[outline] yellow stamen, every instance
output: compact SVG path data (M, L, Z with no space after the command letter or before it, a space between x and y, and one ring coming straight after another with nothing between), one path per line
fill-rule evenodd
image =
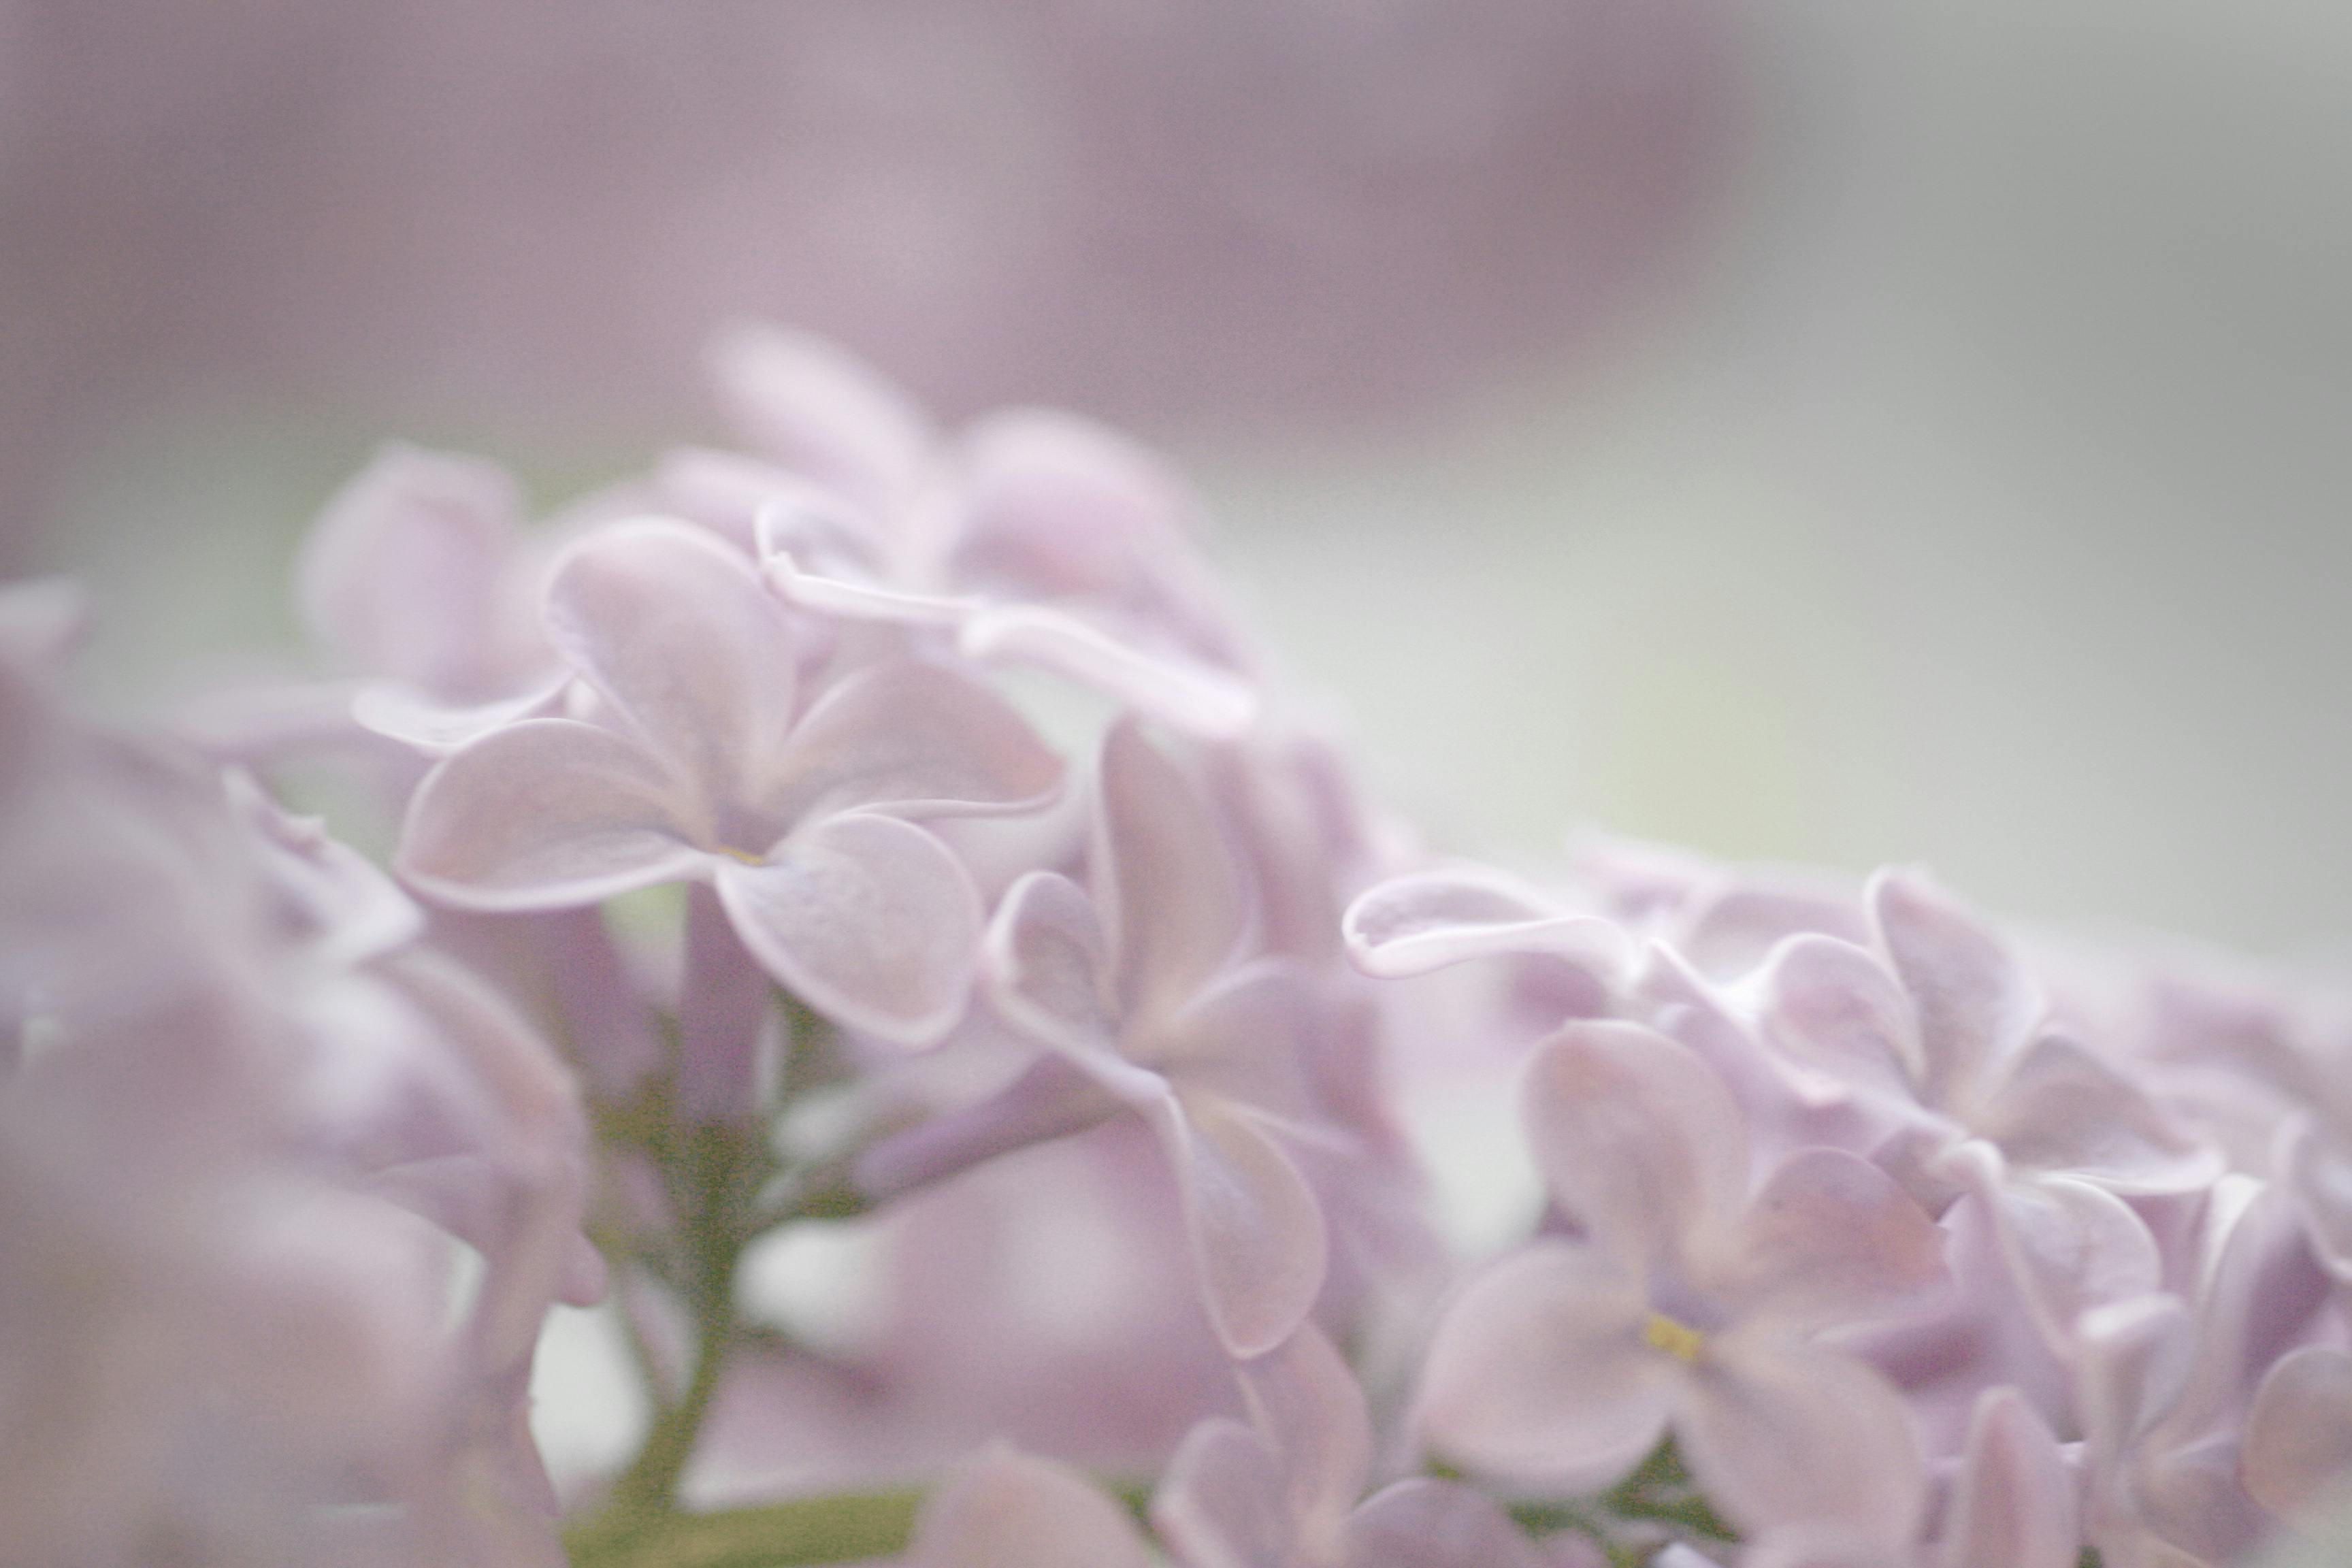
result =
M1696 1363L1704 1343L1704 1336L1698 1331L1668 1316L1654 1312L1648 1317L1643 1329L1643 1340L1651 1346L1672 1355L1687 1363Z
M764 867L767 863L764 858L732 847L722 846L716 851L744 865L751 867Z

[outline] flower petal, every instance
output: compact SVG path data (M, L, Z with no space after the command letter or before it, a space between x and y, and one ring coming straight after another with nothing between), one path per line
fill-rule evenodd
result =
M938 665L904 660L870 667L832 687L814 704L792 736L789 749L755 785L763 810L781 822L848 809L879 810L904 816L998 814L1030 810L1048 803L1062 784L1062 763L1009 703L983 686Z
M1364 1490L1372 1465L1372 1431L1367 1401L1354 1373L1312 1321L1304 1323L1279 1348L1238 1369L1256 1423L1281 1458L1286 1480L1286 1509L1297 1528L1318 1547L1336 1547L1342 1522Z
M1170 1015L1189 1002L1226 963L1240 940L1244 921L1244 896L1231 852L1202 792L1144 737L1131 720L1122 720L1108 731L1102 751L1095 843L1096 901L1108 926L1121 1011L1130 1020Z
M1257 1568L1291 1560L1292 1523L1282 1491L1282 1461L1259 1433L1230 1418L1213 1417L1194 1426L1179 1447L1150 1506L1155 1529L1190 1568Z
M2145 1092L2079 1043L2059 1035L2043 1035L2016 1061L1991 1099L1973 1119L1973 1130L1998 1144L2012 1167L2078 1177L2123 1194L2149 1194L2190 1192L2208 1185L2223 1172L2221 1156L2178 1124Z
M1819 1068L1850 1086L1903 1103L1914 1096L1922 1070L1914 1010L1895 977L1878 958L1861 947L1826 936L1804 935L1789 940L1775 952L1769 971L1765 1020L1773 1038L1809 1066Z
M910 1568L1151 1568L1154 1560L1131 1516L1119 1504L1069 1468L1022 1453L998 1442L968 1462L924 1502L904 1563Z
M1738 1213L1748 1184L1748 1139L1741 1110L1717 1074L1689 1047L1653 1030L1623 1022L1579 1020L1570 1023L1538 1047L1528 1063L1521 1097L1529 1147L1555 1198L1622 1262L1638 1269L1709 1244Z
M2247 1418L2241 1471L2247 1489L2263 1508L2290 1519L2332 1491L2352 1473L2352 1355L2331 1346L2311 1345L2288 1353L2271 1368L2258 1389Z
M2161 1259L2154 1237L2143 1220L2114 1194L2073 1178L2009 1175L1988 1182L1979 1171L1969 1184L1989 1203L1999 1244L2045 1343L2063 1358L2070 1352L2077 1321L2090 1309L2156 1291L2161 1281ZM1980 1142L1963 1146L1963 1155L1990 1150Z
M1417 1476L1396 1483L1368 1498L1349 1521L1343 1568L1545 1568L1546 1558L1496 1502L1471 1486Z
M1320 1206L1312 1190L1290 1159L1246 1114L1208 1097L1185 1098L1164 1094L1150 1110L1150 1118L1176 1173L1188 1228L1213 1326L1228 1352L1242 1360L1266 1352L1290 1336L1313 1305L1328 1268L1328 1237Z
M1773 1172L1743 1219L1734 1278L1760 1310L1813 1327L1870 1319L1946 1278L1942 1233L1907 1194L1876 1166L1847 1152L1815 1147L1792 1154Z
M445 756L493 731L529 718L545 716L553 710L570 678L560 675L520 695L481 704L443 703L419 689L396 682L373 682L361 688L351 700L351 717L360 727L430 756Z
M1983 923L1933 885L1915 874L1887 870L1874 877L1866 896L1881 940L1916 1012L1925 1102L1966 1115L1964 1100L1974 1093L1987 1069L2021 1044L2041 1013L2040 1000L2013 956Z
M1890 1544L1906 1541L1916 1527L1927 1488L1918 1439L1902 1396L1880 1374L1857 1361L1735 1331L1712 1340L1688 1383L1674 1425L1694 1478L1709 1500L1745 1531L1792 1526L1832 1527Z
M2284 1136L2282 1146L2283 1178L2303 1218L2312 1247L2330 1274L2340 1280L2352 1281L2352 1156L2308 1120L2299 1120Z
M1972 1414L1959 1475L1948 1510L1937 1568L2074 1568L2079 1554L2080 1529L2074 1480L2048 1426L2015 1388L2004 1386L1989 1390L1978 1401Z
M1636 1279L1601 1254L1574 1244L1544 1241L1524 1249L1473 1280L1440 1321L1425 1361L1417 1419L1430 1448L1441 1458L1517 1480L1580 1491L1610 1484L1628 1471L1655 1445L1666 1424L1680 1369L1643 1341L1650 1307Z
M1621 930L1600 917L1562 912L1539 893L1499 874L1471 867L1398 877L1376 885L1354 900L1341 919L1350 960L1365 973L1386 978L1413 976L1475 957L1551 952L1612 975L1629 961L1630 944Z
M1076 1057L1108 1051L1117 1034L1117 1021L1108 1008L1107 943L1091 902L1076 884L1055 872L1027 872L1007 891L989 926L983 955L983 973L992 1000L1005 1017L1023 1031Z
M1191 657L1136 646L1066 612L1044 606L1013 605L987 608L963 623L958 642L962 653L974 659L1024 664L1045 668L1109 696L1143 715L1209 740L1233 740L1246 732L1260 710L1257 689L1243 677Z
M480 460L394 444L388 446L331 500L305 542L298 569L298 599L311 637L360 671L400 679L438 694L478 696L492 670L499 618L521 509L519 489L503 470Z
M823 339L760 323L740 323L721 332L711 345L708 359L721 406L739 429L758 447L887 518L907 504L929 464L936 436L927 416L898 389L860 360Z
M607 731L567 719L530 720L491 732L446 759L421 783L411 801L394 868L411 885L444 904L485 910L557 909L594 902L621 892L698 876L710 858L689 843L695 834L682 782L643 748Z
M714 805L732 805L744 798L746 783L772 776L793 722L796 668L790 613L768 592L748 559L705 529L676 521L650 520L603 527L566 551L552 568L546 602L547 633L559 652Z
M853 812L830 817L788 838L757 868L722 860L717 873L718 892L745 945L776 980L814 1009L855 1029L905 1047L929 1045L946 1034L962 1015L981 935L982 911L969 876L958 860L931 834L895 817Z

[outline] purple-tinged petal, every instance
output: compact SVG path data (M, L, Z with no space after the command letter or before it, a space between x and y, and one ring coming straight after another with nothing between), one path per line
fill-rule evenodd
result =
M2012 1167L2078 1177L2124 1194L2152 1194L2189 1192L2210 1184L2224 1170L2221 1155L2183 1129L2145 1092L2079 1043L2060 1036L2044 1035L2030 1046L1972 1120L1972 1130L1998 1144Z
M1318 1028L1328 1026L1310 985L1297 971L1278 961L1261 961L1238 968L1216 981L1160 1027L1125 1041L1125 1047L1137 1063L1165 1074L1190 1092L1209 1092L1302 1130L1318 1115L1307 1074Z
M1545 1568L1546 1557L1492 1498L1465 1484L1417 1477L1395 1483L1366 1500L1349 1520L1342 1568Z
M1365 1489L1372 1461L1371 1423L1364 1394L1350 1368L1312 1321L1302 1324L1282 1346L1238 1369L1255 1419L1282 1459L1287 1512L1310 1560L1337 1557L1343 1521Z
M565 552L551 573L546 603L547 633L559 652L710 801L732 804L743 798L747 783L772 778L793 723L796 667L790 612L766 590L750 561L707 530L677 521L649 520L601 528Z
M401 743L428 756L445 756L495 731L524 720L551 715L559 704L570 677L559 675L519 695L487 703L457 704L440 701L417 688L393 682L374 682L362 687L351 698L351 719L366 731Z
M1244 896L1231 852L1202 792L1142 735L1132 721L1121 721L1107 733L1102 752L1095 843L1096 900L1108 927L1120 1011L1130 1020L1163 1017L1183 1006L1222 969L1238 944L1244 923Z
M929 594L887 586L879 583L803 569L794 553L780 548L764 554L762 568L768 582L783 598L803 608L846 619L877 621L916 626L959 628L983 608L982 602L967 596Z
M2336 1490L2352 1473L2352 1355L2334 1347L2313 1345L2292 1352L2273 1366L2261 1383L2247 1417L2240 1470L2247 1491L2270 1512L2291 1519Z
M1463 868L1400 877L1380 883L1358 897L1342 916L1342 928L1350 959L1363 973L1383 978L1410 977L1471 958L1549 952L1611 975L1619 973L1630 960L1630 942L1619 928L1597 916L1564 913L1538 892L1498 873Z
M1293 1521L1284 1500L1282 1459L1256 1431L1230 1418L1213 1417L1194 1426L1179 1447L1150 1506L1153 1526L1188 1568L1263 1568L1289 1561Z
M1290 1157L1244 1112L1209 1097L1187 1099L1171 1093L1162 1096L1148 1111L1176 1173L1187 1226L1213 1327L1229 1353L1240 1360L1262 1354L1288 1338L1312 1308L1328 1268L1328 1237L1319 1202Z
M1980 1395L1972 1414L1960 1471L1947 1512L1936 1568L2074 1568L2079 1555L2080 1526L2075 1481L2050 1429L2020 1392L2003 1385Z
M1067 1467L1026 1455L998 1442L964 1465L923 1503L904 1563L908 1568L1151 1568L1154 1559L1132 1518L1121 1505Z
M766 974L734 931L728 909L710 887L697 885L688 889L683 973L677 1008L677 1101L679 1117L688 1125L745 1122L756 1119L760 1037L768 1018L772 987Z
M420 784L410 804L394 868L414 887L440 902L481 911L558 909L599 901L614 894L701 875L710 858L692 842L701 832L683 782L640 746L612 732L572 720L530 720L493 732L445 759Z
M743 322L718 335L708 358L722 409L750 441L790 467L850 497L882 518L894 515L913 495L930 460L935 436L929 418L898 389L867 365L828 341L762 324Z
M978 660L1030 665L1049 670L1109 696L1143 715L1209 740L1234 740L1246 733L1260 710L1257 689L1236 674L1189 657L1138 647L1064 611L1038 605L1013 605L987 608L963 623L958 643L965 656Z
M1811 1327L1866 1320L1901 1303L1944 1279L1943 1235L1915 1201L1878 1167L1847 1152L1814 1147L1791 1155L1774 1171L1752 1203L1742 1224L1732 1276L1736 1290L1753 1302L1752 1310Z
M765 565L782 557L789 572L813 571L825 576L867 582L887 575L889 542L836 494L780 471L769 471L760 480L761 493L751 513L752 554Z
M1961 1110L1989 1068L2021 1044L2041 1015L2041 1002L2011 952L1982 922L1920 876L1884 870L1874 878L1867 895L1880 938L1916 1012L1925 1100L1934 1107Z
M1801 1060L1852 1086L1901 1102L1915 1094L1923 1071L1913 1009L1895 977L1879 959L1863 948L1827 936L1805 935L1791 939L1777 949L1769 965L1765 1021L1774 1038Z
M989 927L982 963L989 994L1000 1013L1023 1032L1075 1056L1090 1056L1112 1049L1118 1025L1109 1006L1107 942L1091 901L1078 886L1056 872L1027 872L1008 889Z
M1792 1526L1833 1527L1890 1544L1911 1539L1925 1499L1926 1480L1916 1433L1903 1398L1880 1374L1856 1361L1736 1331L1709 1341L1685 1387L1675 1418L1675 1430L1694 1479L1710 1500L1745 1531Z
M961 539L954 563L957 575L1015 598L1066 598L1136 608L1169 595L1181 601L1203 590L1189 579L1188 522L1192 502L1182 482L1157 458L1122 435L1085 418L1056 411L1020 408L993 415L977 424L964 440Z
M823 820L776 845L761 866L719 862L717 891L745 945L774 979L812 1007L840 1023L896 1045L929 1046L946 1034L962 1016L982 932L982 910L964 867L931 834L895 817L849 812Z
M1581 1245L1550 1242L1529 1247L1475 1279L1459 1294L1437 1327L1424 1367L1417 1422L1431 1449L1441 1458L1519 1480L1581 1490L1607 1485L1625 1474L1656 1444L1666 1425L1682 1369L1643 1341L1651 1309L1638 1280L1607 1258Z
M2063 1358L2074 1342L2074 1326L2084 1312L2099 1306L2145 1295L2158 1289L2162 1276L2160 1253L2146 1223L2118 1198L2098 1187L2068 1177L2001 1174L1990 1145L1974 1141L1957 1151L1955 1163L1966 1173L1967 1184L1990 1205L1999 1246L2046 1345Z
M2352 1282L2352 1155L2307 1119L2293 1124L2282 1139L2280 1164L2284 1183L2292 1194L2314 1249L2329 1273L2340 1281Z
M1528 1062L1521 1097L1529 1147L1554 1198L1589 1228L1601 1245L1633 1268L1681 1259L1690 1248L1709 1245L1736 1215L1746 1192L1748 1157L1745 1123L1738 1106L1717 1074L1688 1047L1641 1026L1613 1021L1574 1021L1539 1045Z
M982 815L1031 810L1049 803L1061 785L1063 764L1010 704L986 688L940 666L907 660L870 667L831 688L810 708L774 767L752 780L761 809L781 822L848 809L879 810L904 816Z
M335 496L306 540L298 569L298 603L310 635L356 669L402 679L438 693L478 696L496 673L497 643L521 505L517 486L500 468L477 459L392 444Z

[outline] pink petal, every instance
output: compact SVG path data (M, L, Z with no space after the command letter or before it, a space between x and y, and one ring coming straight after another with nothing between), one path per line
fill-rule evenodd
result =
M2339 1280L2352 1281L2352 1160L2336 1142L2307 1120L2295 1123L2283 1142L2283 1178L2303 1218L2312 1247L2329 1272Z
M2049 1428L2016 1388L1994 1387L1979 1397L1972 1415L1960 1472L1948 1510L1937 1568L2074 1568L2079 1553L2080 1528L2074 1480Z
M1638 1282L1607 1257L1581 1246L1549 1241L1527 1247L1475 1279L1455 1300L1438 1325L1424 1366L1417 1420L1430 1447L1438 1457L1514 1479L1579 1491L1608 1485L1627 1472L1656 1444L1665 1426L1681 1368L1643 1342L1651 1308Z
M1153 1526L1188 1568L1264 1568L1290 1561L1294 1522L1283 1498L1283 1461L1258 1432L1229 1418L1214 1417L1196 1425L1181 1443L1150 1506Z
M1122 1013L1130 1020L1171 1015L1188 1002L1228 962L1241 936L1244 920L1243 893L1230 850L1202 792L1142 735L1132 721L1123 720L1108 731L1102 751L1094 850L1097 905L1108 921Z
M1916 1013L1927 1103L1948 1109L1972 1093L1987 1068L2021 1044L2041 1013L2041 1002L2011 952L1983 923L1919 876L1884 870L1873 879L1867 896L1880 936Z
M1355 1375L1318 1328L1305 1322L1278 1349L1242 1366L1239 1373L1256 1423L1281 1458L1286 1481L1286 1506L1299 1532L1319 1546L1335 1548L1343 1521L1365 1490L1372 1461L1372 1429L1367 1402Z
M1742 1224L1734 1277L1760 1310L1813 1326L1868 1319L1946 1279L1942 1233L1907 1194L1874 1164L1843 1151L1814 1147L1791 1155L1775 1170L1753 1202Z
M1187 1226L1213 1327L1229 1353L1243 1359L1265 1353L1290 1336L1306 1316L1320 1289L1328 1264L1328 1237L1319 1203L1288 1155L1245 1114L1210 1097L1188 1099L1170 1094L1153 1106L1150 1118L1177 1175Z
M2241 1472L2247 1489L2265 1510L2290 1519L2333 1492L2352 1472L2352 1356L2335 1347L2312 1345L2290 1352L2273 1366L2259 1386L2247 1419Z
M519 695L483 704L442 703L420 689L393 682L373 682L363 687L351 699L351 717L360 727L430 756L445 756L492 731L529 718L547 716L556 708L570 677L559 675Z
M566 552L551 570L545 609L549 636L558 651L711 801L730 805L743 799L748 782L772 777L793 721L795 646L788 612L765 589L750 562L705 528L658 519L601 528Z
M2013 1066L1992 1098L1972 1119L1973 1131L1997 1143L2012 1166L2084 1178L2122 1194L2189 1193L2208 1185L2222 1173L2221 1154L2179 1126L2139 1088L2081 1045L2062 1036L2045 1035L2035 1041Z
M1998 1243L2046 1344L2063 1358L2072 1344L2076 1320L2092 1308L2155 1291L2161 1282L2161 1258L2147 1223L2113 1194L2073 1178L2010 1175L1987 1184L1981 1173L1971 1176L1971 1187L1986 1198L1993 1216ZM1981 1152L1988 1146L1976 1142L1966 1149Z
M313 638L358 670L403 679L436 693L479 696L490 668L521 506L517 486L501 469L479 460L393 444L332 499L305 542L298 571L298 598L306 626Z
M967 871L934 836L895 817L854 812L827 818L778 844L761 867L719 862L717 890L745 945L776 980L810 1006L851 1027L902 1047L929 1045L944 1036L962 1016L981 934L982 911Z
M1563 913L1538 892L1497 873L1466 868L1396 878L1374 886L1357 898L1341 919L1350 960L1364 973L1381 977L1410 977L1468 959L1506 954L1554 953L1613 975L1630 960L1630 943L1619 929L1600 917Z
M905 1561L908 1568L1152 1568L1154 1559L1132 1518L1122 1506L1066 1466L1031 1457L998 1442L959 1468L949 1481L924 1501Z
M1496 1502L1469 1485L1414 1477L1388 1487L1366 1500L1349 1519L1343 1568L1545 1568L1546 1558Z
M751 442L798 471L844 493L879 516L889 517L908 503L929 463L935 437L928 417L897 388L868 366L836 345L814 337L758 323L741 323L718 335L709 356L721 406Z
M803 569L798 555L790 550L775 549L763 554L762 570L775 591L791 603L823 614L853 620L870 620L916 626L959 627L984 607L982 601L971 597L909 591L841 574Z
M1709 1340L1675 1417L1675 1431L1694 1478L1706 1496L1744 1531L1792 1526L1832 1527L1890 1545L1907 1541L1916 1529L1927 1489L1919 1446L1908 1410L1899 1394L1877 1373L1853 1360L1736 1331Z
M1805 935L1790 940L1777 950L1769 973L1766 1021L1774 1039L1800 1059L1852 1086L1903 1103L1912 1099L1922 1072L1915 1016L1910 1002L1884 963L1864 949L1827 936Z
M594 902L624 891L700 875L710 857L691 844L696 833L682 782L636 743L606 731L566 719L526 721L488 734L444 760L419 785L410 804L394 868L414 887L446 905L485 910L557 909Z
M958 578L980 583L1010 597L1082 599L1103 605L1136 607L1170 593L1181 599L1196 584L1181 580L1188 560L1191 499L1181 480L1154 456L1126 437L1095 422L1055 411L1024 409L997 414L975 426L965 440L961 542L954 563Z
M2150 1294L2092 1309L2077 1325L2079 1415L2095 1471L2113 1477L2134 1459L2142 1436L2177 1405L2190 1378L2198 1346L2197 1325L2187 1307L2174 1297Z
M958 641L962 653L974 659L1030 665L1046 669L1108 695L1142 715L1208 740L1233 740L1245 734L1260 710L1257 689L1238 675L1190 657L1138 647L1061 610L1037 605L1013 605L985 609L964 623Z
M1744 1117L1721 1079L1688 1047L1641 1026L1613 1021L1574 1021L1539 1045L1529 1061L1522 1090L1523 1114L1530 1149L1556 1200L1616 1257L1637 1269L1661 1260L1677 1260L1693 1247L1704 1245L1738 1213L1747 1187L1748 1143Z
M983 686L940 666L907 660L870 667L832 687L809 709L774 767L757 781L761 808L781 822L852 808L880 810L905 816L998 814L1034 809L1048 803L1062 784L1062 763L1009 703Z
M1034 871L1024 874L1007 892L990 924L982 959L991 999L1006 1019L1025 1033L1077 1057L1107 1051L1117 1036L1117 1020L1108 1009L1107 942L1092 904L1081 888L1055 872Z
M1151 1032L1131 1031L1123 1047L1134 1061L1164 1074L1189 1092L1210 1092L1303 1132L1321 1113L1307 1075L1309 1059L1320 1042L1318 1031L1328 1028L1328 1006L1299 971L1280 961L1257 961L1216 980L1180 1013Z

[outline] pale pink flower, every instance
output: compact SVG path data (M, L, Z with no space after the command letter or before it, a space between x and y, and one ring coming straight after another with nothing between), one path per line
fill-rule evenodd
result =
M451 906L485 910L562 910L665 881L709 883L744 947L778 980L817 1009L875 1037L911 1046L939 1039L962 1013L982 916L970 878L951 853L909 817L1032 809L1059 787L1060 764L1001 699L943 666L907 660L858 668L803 704L798 700L793 615L764 590L748 562L703 529L651 521L603 529L573 547L553 571L548 589L548 635L581 680L597 694L606 723L557 717L512 722L469 743L439 764L413 797L397 864L411 884Z
M963 1465L924 1502L908 1550L899 1561L907 1568L1152 1568L1155 1560L1140 1530L1125 1508L1072 1469L999 1443L992 1444Z
M1871 1368L1815 1343L1823 1330L1888 1314L1943 1278L1941 1237L1918 1207L1877 1168L1843 1151L1805 1149L1780 1163L1751 1194L1747 1121L1722 1081L1688 1047L1637 1025L1572 1022L1530 1059L1524 1097L1528 1139L1555 1201L1585 1229L1585 1239L1537 1241L1476 1278L1452 1305L1432 1345L1421 1400L1422 1429L1439 1454L1519 1483L1584 1489L1617 1479L1671 1430L1706 1495L1741 1527L1829 1523L1894 1542L1914 1530L1924 1488L1917 1438L1899 1394Z
M1194 1428L1174 1458L1150 1508L1155 1527L1187 1568L1540 1568L1546 1559L1496 1503L1467 1486L1423 1478L1403 1479L1361 1500L1371 1473L1373 1436L1365 1398L1352 1373L1323 1335L1310 1323L1275 1352L1236 1367L1247 1400L1249 1421L1215 1417Z

